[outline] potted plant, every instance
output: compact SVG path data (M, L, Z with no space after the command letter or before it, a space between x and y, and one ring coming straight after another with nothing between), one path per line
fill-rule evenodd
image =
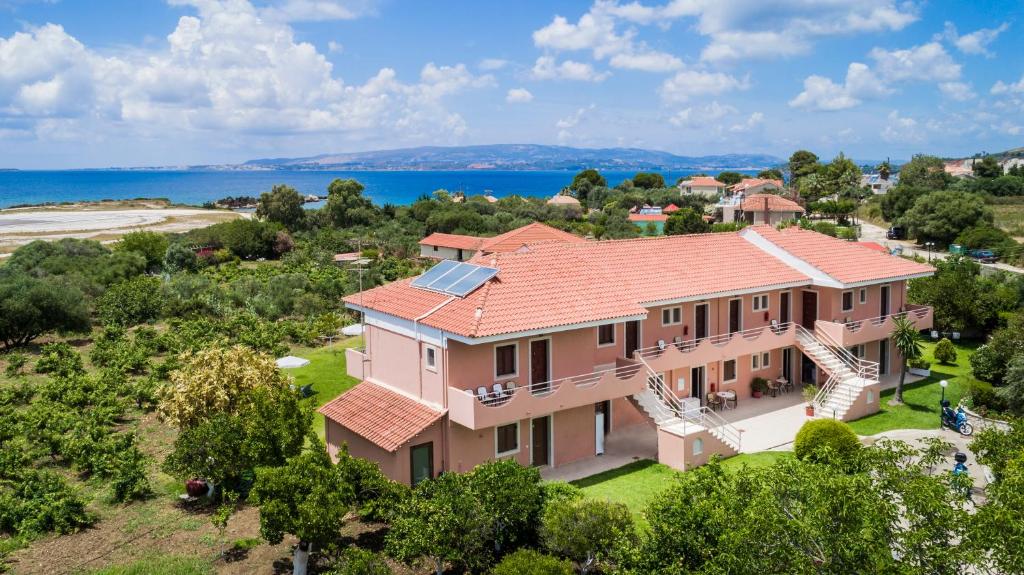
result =
M807 403L806 408L806 415L809 417L813 417L815 413L814 400L818 392L818 388L813 385L807 385L802 390L802 396Z
M909 360L909 372L914 375L927 377L930 376L930 362L927 361L921 358L917 358Z
M765 378L761 377L756 377L751 380L752 397L759 398L768 391L768 382Z
M186 491L189 497L196 498L207 495L209 491L209 484L205 479L199 478L192 478L187 480L185 484Z

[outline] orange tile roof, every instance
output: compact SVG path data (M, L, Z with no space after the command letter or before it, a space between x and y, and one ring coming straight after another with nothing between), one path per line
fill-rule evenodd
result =
M672 213L679 210L680 208L674 204L669 203L669 205L663 208L662 212L665 213Z
M682 182L681 185L685 185L706 187L724 187L725 183L718 181L715 177L701 176L696 176Z
M733 192L746 191L744 190L766 184L771 184L778 188L782 188L785 183L781 180L758 178L744 178L738 183L729 188Z
M464 235L440 233L436 232L419 241L420 245L436 246L457 249L477 250L485 239L479 237Z
M852 242L856 245L860 246L877 251L888 254L889 250L883 246L875 242L869 241L861 241L857 242Z
M744 199L741 206L742 211L765 211L765 203L767 199L767 206L770 211L781 212L805 212L804 208L795 202L786 198L773 194L752 194Z
M936 269L931 266L919 263L815 232L794 227L787 228L780 231L768 226L756 226L750 229L798 258L845 284L933 273Z
M611 321L647 315L643 304L734 291L807 282L809 278L751 244L734 232L595 242L534 244L526 250L477 256L470 261L500 269L496 277L465 297L438 307L449 298L441 294L414 288L409 278L344 298L349 305L363 307L410 320L420 318L419 323L471 339L582 323Z
M551 241L578 242L586 241L585 239L575 235L538 222L534 222L525 226L518 228L491 238L484 239L480 247L481 251L485 253L515 251L525 245L541 242Z
M318 411L328 419L339 424L390 452L394 452L443 416L444 411L439 411L408 397L371 382L365 380L337 398L320 407Z

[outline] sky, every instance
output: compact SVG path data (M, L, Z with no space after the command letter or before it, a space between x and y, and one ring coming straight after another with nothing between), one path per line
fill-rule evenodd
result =
M0 167L30 169L237 163L250 159L430 145L530 143L596 147L641 147L688 155L767 153L783 157L802 147L828 159L841 151L857 159L905 159L916 153L959 156L1024 146L1024 1L758 0L519 1L405 0L0 0Z

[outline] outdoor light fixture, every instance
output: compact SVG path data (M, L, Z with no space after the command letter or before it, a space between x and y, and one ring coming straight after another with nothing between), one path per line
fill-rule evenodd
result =
M945 390L948 385L948 381L944 379L939 382L941 388L940 411L940 429L942 426L942 417L944 398L945 394Z

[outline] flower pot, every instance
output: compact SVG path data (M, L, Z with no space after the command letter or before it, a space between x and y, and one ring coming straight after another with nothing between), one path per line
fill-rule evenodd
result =
M815 407L812 405L807 405L805 408L805 412L808 417L813 417L815 413Z
M756 390L752 392L752 397L755 398L760 398L763 396L762 395L761 391Z
M190 497L201 497L207 494L209 487L206 479L196 478L191 479L187 480L185 484L186 492Z

